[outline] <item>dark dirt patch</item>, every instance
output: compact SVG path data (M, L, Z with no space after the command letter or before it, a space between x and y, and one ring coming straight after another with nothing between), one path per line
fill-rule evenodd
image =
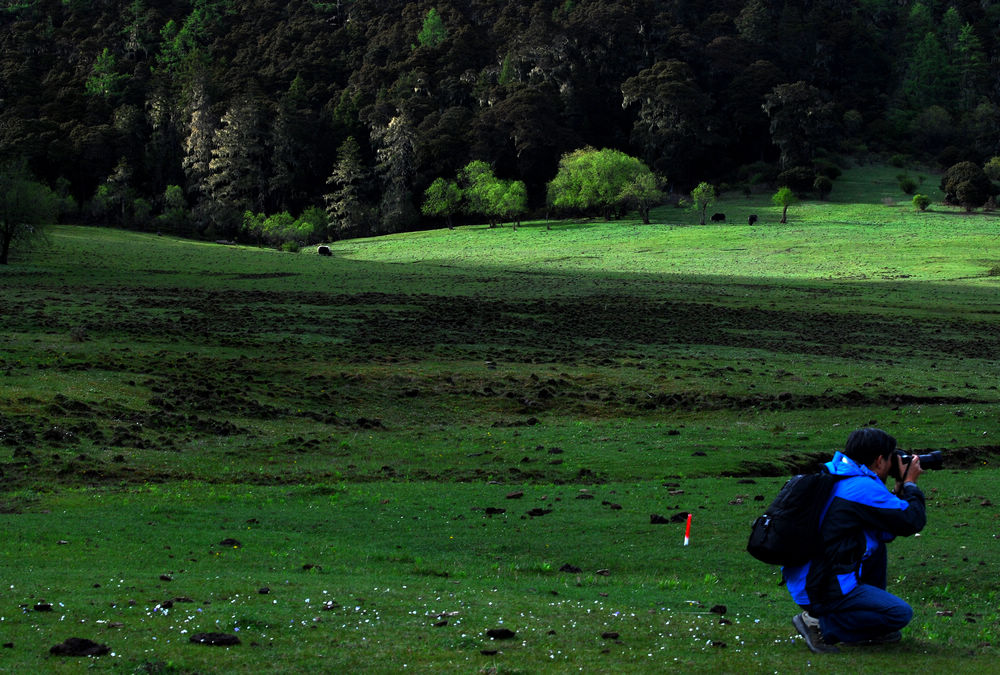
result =
M55 645L50 648L50 653L57 656L86 657L93 657L102 656L110 653L110 648L106 645L99 644L88 639L72 637L66 640L62 643Z
M299 276L299 273L287 272L272 272L270 273L250 273L233 275L234 279L248 280L271 279Z
M714 361L695 365L665 355L704 347L734 347L797 357L807 364L811 355L837 356L870 366L917 356L929 360L993 357L1000 349L1000 334L974 319L875 315L847 304L837 313L758 306L726 306L717 302L608 295L536 299L372 293L344 294L196 288L131 289L59 288L44 304L26 296L11 299L13 331L63 336L83 321L90 341L84 348L46 350L29 363L0 363L22 375L37 371L106 373L131 387L141 401L132 409L110 400L85 400L62 394L16 406L30 414L0 416L0 446L32 449L0 467L6 481L22 482L30 476L56 476L65 481L149 480L136 451L181 452L195 441L225 437L256 438L248 420L283 421L309 426L301 443L247 445L250 452L284 455L324 452L333 457L348 457L353 449L337 449L327 439L343 431L388 435L425 424L491 424L519 432L547 424L553 416L597 419L705 411L784 411L931 405L996 404L997 389L966 387L959 394L879 384L817 387L814 394L777 384L769 366L737 370ZM392 476L444 481L482 478L484 469L460 466L449 468L387 464L383 471L375 468L347 469L352 480L381 480ZM561 459L526 456L504 476L521 481L599 483L606 479L594 473L557 468ZM732 467L731 476L782 475L811 469L829 457L789 455L778 462L748 460ZM94 447L131 460L109 463L68 459L71 454ZM947 467L977 466L974 454L944 449ZM252 481L281 482L278 466ZM419 367L429 360L446 366L431 373ZM104 338L121 347L105 350L92 347ZM720 383L709 392L700 386L707 377ZM767 298L767 290L755 285L745 290ZM412 365L410 376L385 374ZM251 280L292 274L239 275ZM67 457L47 460L54 448Z
M838 313L782 310L756 306L734 307L706 302L689 302L613 296L527 300L420 294L405 295L362 293L355 295L244 290L174 289L121 291L115 295L120 311L93 312L86 320L87 335L196 338L210 344L249 345L280 341L283 349L297 349L295 334L318 334L331 337L361 358L386 357L460 348L484 359L567 361L598 362L652 346L703 345L757 348L783 353L868 358L890 349L896 353L963 358L989 358L1000 351L1000 334L959 318L926 320L848 311ZM49 328L67 331L79 323L77 317L63 313L58 305L41 310L26 302L11 311L16 330ZM245 279L285 277L294 273L240 274ZM75 293L106 295L106 290L81 288Z
M191 635L190 642L200 644L215 646L233 646L242 644L240 640L236 635L222 633L212 632L210 633L198 633Z
M729 477L782 477L818 471L821 465L831 460L831 451L817 451L805 453L800 452L772 461L760 461L748 460L741 462L737 468L731 471L724 471L721 475ZM908 448L907 452L917 454L926 454L937 450L943 452L943 469L970 469L994 464L1000 450L1000 446L987 445L987 446L927 448L922 449Z

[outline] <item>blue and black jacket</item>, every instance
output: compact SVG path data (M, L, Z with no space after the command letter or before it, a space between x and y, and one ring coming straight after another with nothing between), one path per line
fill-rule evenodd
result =
M858 586L863 562L881 545L898 536L908 536L920 531L926 523L924 496L915 483L906 483L901 498L892 493L878 476L867 467L857 463L838 451L826 466L830 473L845 477L836 483L821 525L824 547L823 555L803 565L782 568L786 584L795 602L801 606L835 603Z

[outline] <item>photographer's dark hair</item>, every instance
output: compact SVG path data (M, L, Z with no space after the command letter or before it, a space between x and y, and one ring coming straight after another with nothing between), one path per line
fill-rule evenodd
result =
M869 465L879 456L888 458L896 448L896 439L880 429L868 427L853 431L849 436L846 443L844 454L860 465Z

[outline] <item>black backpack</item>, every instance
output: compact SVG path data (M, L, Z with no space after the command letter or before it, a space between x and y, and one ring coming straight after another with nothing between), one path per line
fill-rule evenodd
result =
M822 554L823 542L820 532L820 522L836 483L847 476L831 475L824 465L819 473L798 475L788 480L765 512L754 521L746 550L754 557L766 563L787 566L800 565Z

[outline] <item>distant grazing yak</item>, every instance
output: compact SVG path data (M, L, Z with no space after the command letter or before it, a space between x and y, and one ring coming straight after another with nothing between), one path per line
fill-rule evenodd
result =
M327 246L318 246L317 253L322 256L332 256L332 250Z
M755 214L751 214L748 218L748 225L754 225L758 220L758 216Z
M711 222L725 222L726 218L725 213L716 213L711 216Z

